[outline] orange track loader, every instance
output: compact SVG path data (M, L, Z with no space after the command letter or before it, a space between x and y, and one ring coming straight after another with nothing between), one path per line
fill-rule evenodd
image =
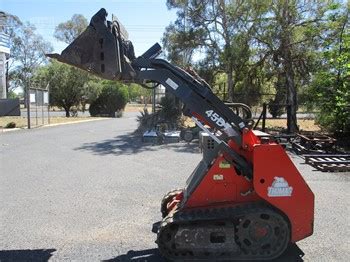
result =
M171 191L163 199L161 203L162 220L153 228L157 235L157 243L161 254L168 259L181 261L188 260L269 260L280 256L289 245L312 235L314 218L314 195L280 144L256 136L252 128L252 122L237 115L214 94L209 85L192 74L157 57L162 49L157 43L139 57L135 57L132 43L126 40L123 28L118 20L108 21L106 9L102 9L93 16L87 29L59 55L51 54L47 56L90 72L106 79L133 82L145 85L150 82L163 85L167 90L183 102L183 113L193 119L213 141L210 154L204 154L203 158L188 179L183 189Z

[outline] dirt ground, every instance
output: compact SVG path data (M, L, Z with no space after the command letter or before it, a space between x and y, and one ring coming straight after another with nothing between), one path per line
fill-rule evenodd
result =
M298 119L298 124L300 131L310 131L317 132L321 131L320 127L317 125L313 119ZM287 125L287 119L267 119L266 122L266 128L269 129L286 129ZM184 126L186 126L190 127L194 126L194 122L188 117L184 117L182 120ZM261 128L261 123L257 126Z
M64 117L64 113L57 108L53 108L52 115L50 118L50 124L67 123L90 119L92 118L86 113L82 115L79 112L78 117L72 117L68 118ZM6 117L0 117L0 128L4 128L8 123L13 122L16 124L16 127L23 128L27 126L27 119L23 113L22 116ZM319 132L321 128L317 125L316 125L314 119L299 119L298 122L301 131L310 131ZM287 125L286 119L266 119L266 127L269 129L285 129ZM146 107L149 112L153 111L152 110L152 106L150 104L146 105L140 104L128 104L125 108L124 112L142 112ZM186 118L184 122L184 126L194 126L193 122L190 118Z
M153 111L152 110L152 106L149 104L146 105L142 104L127 104L124 111L127 112L138 112L143 111L146 107L149 112Z
M315 124L315 120L311 119L298 119L298 121L297 123L299 127L300 131L312 131L317 132L321 131L320 127L319 126ZM287 119L267 119L266 122L266 127L269 128L281 128L286 129L287 125Z
M0 117L0 129L5 128L7 124L13 122L16 124L16 128L23 128L27 126L27 118L22 116L14 116L10 117ZM91 117L70 117L68 118L60 116L55 116L50 118L50 124L70 123L85 120L89 120L93 118ZM45 121L46 126L47 124L47 119ZM41 121L40 119L39 121L39 125L40 125ZM36 126L34 122L33 124L31 125ZM96 118L95 118L93 119L98 119Z
M92 119L86 111L83 115L79 110L78 117L70 117L68 118L64 116L64 112L55 106L50 112L50 124L54 124L67 123L75 122L83 120L88 120ZM22 112L22 116L14 116L0 117L0 129L5 128L8 123L14 122L17 128L25 128L27 125L27 121L26 112ZM129 104L125 107L124 112L138 112L143 111L146 107L150 113L152 109L151 105ZM35 118L36 117L32 117L32 125L36 127ZM38 122L40 127L41 125L42 119L39 116ZM44 120L44 124L47 125L48 123L47 116ZM93 119L98 119L94 117Z

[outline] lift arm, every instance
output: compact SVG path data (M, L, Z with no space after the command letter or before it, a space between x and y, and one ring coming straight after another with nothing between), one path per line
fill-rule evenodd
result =
M215 95L207 84L200 81L184 70L167 62L166 60L156 58L161 52L161 46L157 43L155 44L141 56L135 58L133 46L131 42L126 39L122 31L122 26L118 20L107 21L107 13L105 9L101 9L93 16L87 29L64 50L61 55L55 54L48 54L49 57L54 58L62 62L75 66L95 74L105 79L139 83L144 85L149 82L157 83L162 85L170 92L181 100L184 105L183 111L185 115L193 117L201 121L224 134L221 139L222 146L222 150L226 152L239 170L246 176L251 177L252 173L252 169L250 163L228 145L226 141L233 140L239 148L244 148L244 134L248 134L254 141L258 139L250 131L251 125L238 116Z

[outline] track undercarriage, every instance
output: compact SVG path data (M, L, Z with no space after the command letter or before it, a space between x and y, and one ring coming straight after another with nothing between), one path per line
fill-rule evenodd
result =
M168 214L164 213L164 206L172 201L180 191L178 189L170 192L163 198L162 207L164 217L159 226L157 233L157 243L160 251L163 256L173 261L195 260L271 260L281 255L287 247L290 240L290 231L289 224L285 218L276 210L272 207L264 203L249 203L218 207L194 208L186 210L178 210L179 204L171 210Z

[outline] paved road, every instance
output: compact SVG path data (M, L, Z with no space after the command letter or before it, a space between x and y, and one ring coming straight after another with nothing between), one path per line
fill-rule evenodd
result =
M20 261L30 258L36 261L72 261L98 261L102 260L115 261L162 261L156 249L155 236L150 230L152 223L160 218L159 209L159 201L166 191L183 185L186 179L201 157L196 147L180 144L141 147L139 140L132 137L131 133L136 127L135 114L128 114L123 118L29 130L24 130L0 134L0 261ZM301 160L297 157L292 158L305 176L316 195L316 209L315 234L297 245L305 254L304 261L350 261L349 226L350 174L330 174L313 171L311 167L300 164ZM294 246L285 257L294 262L300 251Z

